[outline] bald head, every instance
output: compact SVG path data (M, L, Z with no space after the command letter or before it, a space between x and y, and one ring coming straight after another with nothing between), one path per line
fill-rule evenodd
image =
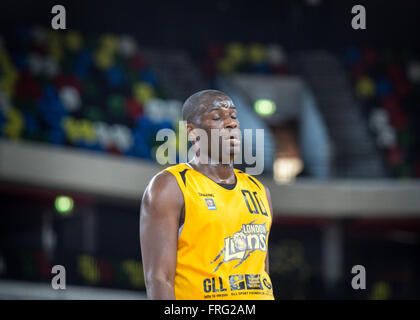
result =
M183 120L189 123L197 124L199 117L206 112L220 100L231 100L229 96L221 91L215 90L204 90L193 94L186 100L183 106L182 110L182 114Z

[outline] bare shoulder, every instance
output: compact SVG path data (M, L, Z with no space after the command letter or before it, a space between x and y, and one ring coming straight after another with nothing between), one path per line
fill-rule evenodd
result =
M266 185L262 184L265 190L267 197L269 197L271 201L271 196L270 190Z
M176 206L174 207L182 206L184 201L182 192L175 177L174 178L173 174L167 171L161 171L152 178L147 187L143 195L142 203L142 207L146 206L149 207L157 207Z
M172 188L178 185L176 179L173 175L173 174L168 171L161 171L152 178L149 183L147 187L147 189L168 188Z
M270 210L272 216L273 214L273 210L271 196L270 190L267 186L263 184L263 186L265 190L266 195L268 203L270 207Z

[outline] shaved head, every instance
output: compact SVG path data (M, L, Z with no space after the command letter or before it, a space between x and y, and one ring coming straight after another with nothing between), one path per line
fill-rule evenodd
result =
M189 123L197 124L197 121L201 115L208 111L212 107L216 105L218 101L225 100L227 99L231 101L230 97L226 94L221 91L215 90L204 90L195 93L188 98L185 102L182 109L182 114L183 120Z
M182 111L183 119L186 123L186 129L189 141L195 146L196 150L194 151L196 156L205 157L199 161L205 163L210 159L215 163L229 164L240 150L240 136L239 121L237 118L237 111L233 102L229 96L223 92L216 90L204 90L196 93L191 96L185 101ZM218 151L212 152L214 150Z

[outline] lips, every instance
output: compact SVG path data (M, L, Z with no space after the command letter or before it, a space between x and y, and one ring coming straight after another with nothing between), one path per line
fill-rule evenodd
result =
M229 132L226 135L227 140L229 140L231 146L239 146L240 144L240 131L238 130L233 130Z
M240 145L240 140L238 138L234 137L231 137L227 140L229 140L231 145L236 146Z
M228 142L230 147L236 147L240 146L241 143L240 138L240 130L232 129L234 130L221 130L219 133L224 141Z

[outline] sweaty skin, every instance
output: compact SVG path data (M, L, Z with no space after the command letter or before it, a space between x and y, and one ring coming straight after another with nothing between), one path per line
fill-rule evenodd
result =
M166 170L155 176L150 182L143 195L140 212L140 242L147 294L149 299L175 300L174 283L177 259L177 253L178 231L184 220L184 197L174 176ZM231 99L221 92L211 91L199 97L199 104L194 110L183 116L187 121L187 133L189 134L196 128L200 128L206 131L210 137L210 129L225 129L230 130L239 129L239 123L236 109ZM193 168L217 183L232 184L236 182L232 161L237 148L229 148L231 164L214 163L221 159L215 159L207 164L202 164L196 155L189 163ZM220 147L220 141L212 142L208 141L208 157L211 158L211 148ZM264 186L271 213L272 209L270 190ZM265 265L265 272L269 272L268 250ZM195 143L201 143L197 139Z

